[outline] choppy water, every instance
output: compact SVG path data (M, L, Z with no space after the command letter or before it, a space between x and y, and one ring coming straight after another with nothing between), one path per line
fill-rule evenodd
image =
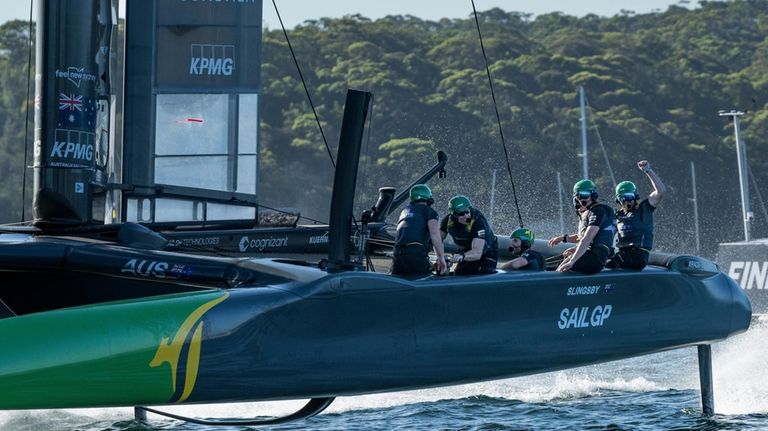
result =
M282 430L555 430L768 430L768 319L754 322L750 331L713 346L715 401L716 416L708 418L701 413L696 347L565 371L492 382L425 390L344 398L339 399L323 414L300 422L260 429ZM77 409L0 412L0 427L3 431L72 430L92 431L165 430L249 430L253 427L215 427L187 424L149 414L150 425L145 425L132 421L133 409ZM184 406L166 409L178 414L206 417L244 417L284 415L298 408L302 402L270 402L221 405Z

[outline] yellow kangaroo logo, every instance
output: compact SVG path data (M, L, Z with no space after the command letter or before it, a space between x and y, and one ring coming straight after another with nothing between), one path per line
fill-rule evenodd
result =
M176 388L177 370L182 348L189 334L195 328L191 339L187 356L186 371L183 391L177 402L181 403L187 399L191 394L195 384L199 368L200 355L203 325L202 316L213 307L222 302L230 296L227 291L221 297L210 301L200 306L189 315L182 324L170 343L168 337L163 337L155 355L149 365L153 367L158 367L167 362L171 366L172 382L172 389L175 393Z

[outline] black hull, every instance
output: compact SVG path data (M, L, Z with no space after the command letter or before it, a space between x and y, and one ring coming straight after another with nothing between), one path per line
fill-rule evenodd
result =
M142 250L74 240L38 238L0 247L0 297L17 316L0 319L0 340L21 357L35 358L40 347L17 338L21 330L45 327L39 334L59 340L52 352L84 349L82 338L88 339L88 364L117 363L133 371L116 377L113 365L91 366L85 375L75 375L69 368L81 366L68 361L39 370L25 368L22 374L16 362L0 364L0 380L10 391L38 373L56 373L27 401L3 401L4 408L29 408L234 401L323 397L411 389L532 374L718 341L748 329L752 308L740 288L709 261L687 256L670 256L641 272L607 270L593 276L551 272L501 272L487 276L406 278L366 272L326 272L315 267L278 259L232 259ZM126 399L123 393L105 394L102 399L44 400L45 393L76 384L84 388L126 384L136 386L160 369L146 365L164 351L162 339L176 338L166 332L176 304L202 296L220 296L200 316L197 362L178 363L178 376L196 373L181 397L181 376L168 399L149 394ZM141 326L145 346L119 355L104 346L115 344L114 333L126 332L119 321ZM84 321L115 316L104 324L112 335L105 339L49 329L68 327L71 318ZM30 287L29 277L44 277L47 287Z

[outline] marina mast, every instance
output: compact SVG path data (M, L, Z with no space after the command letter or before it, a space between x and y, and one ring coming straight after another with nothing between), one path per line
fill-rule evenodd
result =
M589 179L588 162L587 134L586 110L585 107L585 100L584 87L579 85L580 113L582 149L583 171L583 179Z
M718 116L726 116L733 120L737 154L738 169L740 185L740 190L742 205L742 210L745 241L751 241L751 222L753 218L753 214L750 209L749 196L749 187L747 175L746 151L744 143L740 138L740 128L739 117L743 116L745 112L733 110L729 111L720 110Z

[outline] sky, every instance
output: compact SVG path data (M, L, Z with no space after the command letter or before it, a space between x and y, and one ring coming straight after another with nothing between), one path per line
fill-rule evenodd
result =
M350 14L359 14L374 19L389 15L410 15L429 20L438 20L442 18L466 18L472 13L472 4L469 0L297 0L275 0L285 25L290 28L306 20L327 17L339 17ZM623 10L630 10L638 13L663 12L671 5L696 6L698 1L660 0L512 0L475 0L475 6L480 11L498 7L504 10L530 13L536 15L557 11L570 15L583 16L592 13L602 16L612 16ZM29 14L30 0L4 0L0 12L0 24L12 19L28 20ZM264 22L270 28L279 28L279 22L273 8L271 0L264 0ZM228 1L226 0L207 0L211 1Z

